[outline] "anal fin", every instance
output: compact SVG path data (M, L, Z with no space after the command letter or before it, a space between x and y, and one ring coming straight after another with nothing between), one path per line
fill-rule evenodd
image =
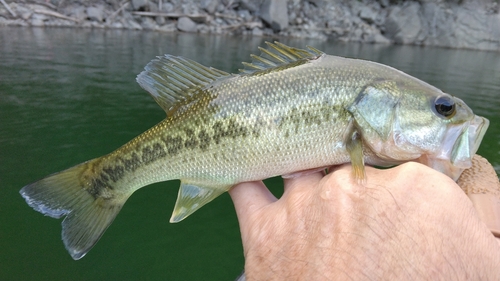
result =
M203 186L189 183L181 181L180 189L179 190L177 200L170 221L172 223L178 222L184 219L209 202L228 190L231 186L222 185L210 186Z

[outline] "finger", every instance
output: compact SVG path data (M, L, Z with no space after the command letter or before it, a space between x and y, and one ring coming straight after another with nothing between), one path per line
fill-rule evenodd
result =
M314 171L306 172L302 172L301 174L297 174L297 176L290 177L284 178L284 195L291 192L294 189L302 187L308 187L312 185L317 185L319 181L323 178L325 174L324 169L319 171L318 170Z
M229 193L233 202L238 218L240 225L244 225L247 222L250 215L259 209L277 200L271 192L267 188L262 181L256 181L254 182L246 182L240 183L236 185L229 190Z

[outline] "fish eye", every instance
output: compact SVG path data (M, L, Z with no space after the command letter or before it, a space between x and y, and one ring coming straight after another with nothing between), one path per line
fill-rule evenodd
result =
M440 96L435 100L434 105L436 112L440 115L447 119L451 118L455 115L456 111L455 104L451 97L445 96Z

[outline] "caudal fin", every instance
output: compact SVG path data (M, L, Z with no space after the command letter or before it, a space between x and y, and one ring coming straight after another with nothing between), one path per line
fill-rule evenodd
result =
M83 177L92 161L90 161L49 176L43 179L28 185L21 189L20 193L25 199L28 204L37 211L53 218L59 218L66 216L62 223L62 239L66 247L73 259L77 260L83 257L97 242L104 232L112 222L129 196L122 196L119 198L108 193L115 191L111 188L107 189L107 196L100 196L92 185L92 181Z

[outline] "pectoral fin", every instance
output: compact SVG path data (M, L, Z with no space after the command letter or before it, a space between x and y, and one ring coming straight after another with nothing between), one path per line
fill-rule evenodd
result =
M218 186L203 186L187 183L181 181L181 185L179 191L178 196L173 213L169 222L173 223L178 222L184 219L194 212L220 195L224 192L228 190L231 186L220 185Z
M363 144L362 140L361 135L354 124L353 120L350 125L345 138L346 148L350 156L353 170L353 177L359 182L365 181L366 176L364 166Z

